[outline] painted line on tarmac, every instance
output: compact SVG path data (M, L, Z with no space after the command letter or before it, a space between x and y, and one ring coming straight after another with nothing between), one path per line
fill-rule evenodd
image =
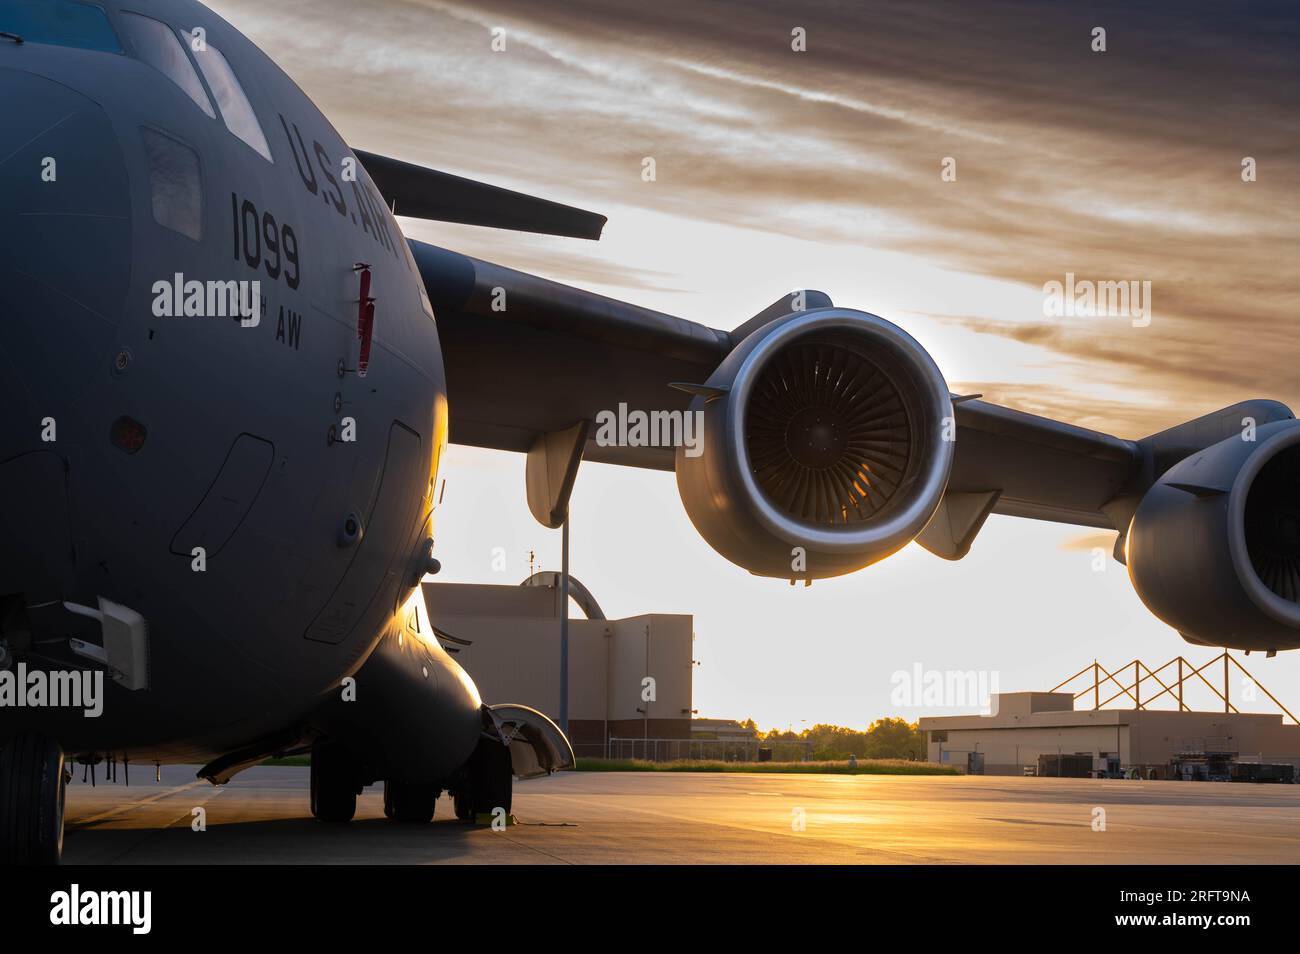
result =
M113 808L89 817L68 823L68 830L78 830L94 826L107 819L153 803L204 784L204 780L197 780L181 786L174 787L165 791Z

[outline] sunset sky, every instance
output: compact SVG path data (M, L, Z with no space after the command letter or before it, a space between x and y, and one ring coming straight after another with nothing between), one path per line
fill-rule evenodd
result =
M1300 17L1293 2L1122 3L873 2L434 2L430 0L216 0L210 5L276 59L354 146L596 210L610 217L599 244L402 220L410 236L722 328L732 328L795 287L809 287L903 325L929 349L955 390L1135 438L1248 397L1271 397L1300 408L1300 296ZM891 673L914 668L996 671L1002 690L1045 690L1088 663L1210 658L1145 612L1119 563L1094 571L1092 548L1110 541L1080 529L993 516L964 562L946 563L914 546L872 569L805 588L752 577L718 557L696 534L680 505L672 476L584 463L573 498L572 568L612 617L653 611L695 614L696 706L706 717L755 717L763 726L829 722L860 727L883 715L950 714L891 705ZM523 501L523 456L454 447L444 463L447 492L435 520L443 580L516 583L527 575L530 548L544 568L558 568L559 534L534 524ZM1071 272L1081 279L1151 282L1152 322L1145 328L1119 318L1045 318L1043 284ZM1300 653L1245 662L1294 711L1300 704ZM491 569L492 548L506 548L507 572ZM791 51L793 29L806 30L807 52ZM1094 27L1105 28L1106 52L1093 52ZM505 51L492 51L492 29L505 28ZM644 158L655 159L656 181L641 180ZM1257 181L1243 182L1243 159L1254 159ZM940 178L944 158L955 160L956 181Z

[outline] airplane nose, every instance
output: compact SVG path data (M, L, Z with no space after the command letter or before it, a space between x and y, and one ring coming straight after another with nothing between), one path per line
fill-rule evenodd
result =
M7 410L0 418L0 460L10 451L30 447L43 419L67 412L98 375L110 373L117 327L124 307L131 269L131 219L129 185L123 154L107 113L89 97L51 79L23 71L0 68L0 101L4 101L4 121L0 123L0 396Z

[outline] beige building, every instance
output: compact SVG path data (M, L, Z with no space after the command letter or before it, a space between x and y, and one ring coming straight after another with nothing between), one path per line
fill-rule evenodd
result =
M569 737L578 756L605 755L609 738L690 739L691 732L693 657L693 618L687 614L650 614L620 619L569 619ZM427 609L439 640L474 680L487 704L514 703L536 708L558 722L560 704L560 603L558 589L551 585L518 586L424 583L422 587ZM582 600L589 613L600 611L584 590Z
M921 718L919 724L928 741L928 760L986 774L1025 774L1038 770L1041 764L1061 764L1061 756L1090 756L1093 771L1115 774L1132 768L1165 777L1174 759L1210 755L1245 762L1300 764L1300 726L1283 723L1283 715L1138 709L1075 710L1072 692L1021 692L994 695L991 714Z

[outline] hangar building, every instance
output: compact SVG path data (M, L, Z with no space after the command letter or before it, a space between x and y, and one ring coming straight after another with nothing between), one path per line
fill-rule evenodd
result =
M693 656L693 616L676 614L648 614L610 621L580 583L570 577L570 593L590 618L569 620L569 736L577 756L606 756L610 739L691 739ZM474 680L487 704L514 703L534 707L558 722L560 705L560 594L555 573L536 574L521 586L424 582L421 588L436 637Z
M1039 756L1088 755L1096 771L1115 776L1130 768L1152 770L1157 777L1167 777L1176 758L1221 755L1264 762L1300 762L1300 726L1283 723L1281 714L1227 713L1123 709L1075 710L1072 693L1019 692L995 695L992 714L921 718L920 729L927 734L928 760L990 775L1036 774L1043 764L1058 764L1050 758L1044 763Z

